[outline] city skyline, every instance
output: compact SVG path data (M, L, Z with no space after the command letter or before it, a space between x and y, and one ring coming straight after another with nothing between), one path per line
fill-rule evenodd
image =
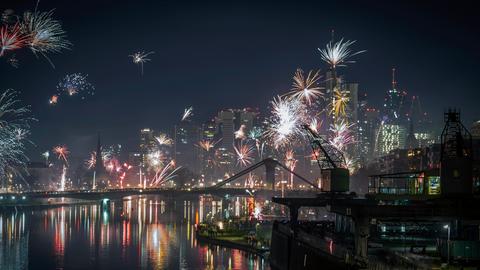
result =
M457 17L458 9L449 10L450 4L442 3L432 6L426 3L411 10L409 4L395 3L392 8L380 5L371 10L373 3L356 4L348 3L313 5L320 14L305 10L301 19L296 12L294 18L285 19L290 12L289 8L302 11L300 4L281 4L273 7L273 11L263 16L261 12L269 8L268 4L236 4L234 11L219 3L211 4L193 15L196 4L190 5L176 17L149 16L157 12L178 11L178 5L165 3L152 5L152 10L141 16L135 6L130 9L120 4L110 6L105 3L92 10L88 21L72 14L72 8L60 2L39 2L41 11L55 8L54 15L60 19L69 39L74 44L71 50L50 58L57 68L51 68L48 62L41 58L37 61L33 56L19 53L20 66L16 69L4 62L0 63L0 73L9 74L0 81L1 89L12 88L21 91L20 97L25 104L31 104L33 114L39 121L33 124L32 140L37 145L28 150L32 160L40 160L40 153L58 144L68 144L74 156L84 156L94 149L97 131L101 133L107 144L123 144L127 150L136 146L139 130L146 127L170 132L187 106L194 106L195 121L202 123L214 117L222 108L257 107L267 117L269 102L277 95L289 89L295 68L328 70L322 63L317 48L322 47L331 39L331 29L335 30L335 37L356 40L355 49L368 51L357 57L357 62L352 68L341 70L347 81L359 83L359 91L367 91L369 101L379 108L390 85L392 67L396 68L399 89L421 97L424 108L439 127L441 123L441 112L449 107L460 108L466 124L470 126L478 114L475 104L474 84L468 67L474 63L479 54L469 47L475 35L461 35L469 31L476 31L468 23L469 13L445 29L441 27ZM79 100L66 98L55 106L49 106L48 100L62 76L77 72L87 74L90 82L96 87L95 95ZM127 55L141 49L156 52L149 56L153 61L145 63L143 77L138 66L132 65ZM351 21L342 23L334 18L345 16L343 12L355 19L371 13L389 14L387 18L375 17L355 25ZM435 61L449 63L444 66L453 66L458 55L464 55L458 74L440 67ZM19 5L10 5L6 1L4 8L11 8L20 13L34 7L34 3L23 2ZM454 56L438 53L453 44L461 45ZM464 90L453 99L449 96L453 83ZM114 27L114 36L108 37L101 35L103 28ZM137 40L125 33L151 33ZM382 20L386 24L378 30L368 26ZM422 36L422 27L435 29L429 36ZM416 16L430 7L434 10L423 18ZM89 3L75 3L77 9L83 10ZM412 17L407 21L400 20L408 10ZM320 16L332 7L334 12L325 17ZM385 40L386 44L376 38L377 30ZM83 32L92 34L85 39L78 39ZM228 40L214 39L219 35L228 35ZM453 31L459 35L445 39ZM119 34L126 34L127 39L118 39ZM20 80L25 74L29 74L29 80ZM391 37L402 34L402 40ZM456 43L463 38L470 42ZM249 41L258 45L254 50ZM437 95L429 95L430 91L436 91ZM276 27L275 22L286 27ZM184 44L173 48L172 44Z
M480 265L480 184L480 96L475 79L480 58L478 16L474 3L446 1L252 1L120 1L4 0L0 5L0 240L0 269L233 269L283 270L300 269L439 269L466 268Z

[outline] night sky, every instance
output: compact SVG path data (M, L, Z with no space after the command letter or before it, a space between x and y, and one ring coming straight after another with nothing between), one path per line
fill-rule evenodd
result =
M37 58L25 49L16 53L21 65L17 70L0 58L0 90L11 88L21 91L21 100L30 105L38 122L33 125L31 138L36 146L29 150L32 160L40 160L40 153L58 144L67 144L70 148L73 156L84 156L95 147L95 136L99 130L106 144L121 143L131 150L138 144L139 129L145 127L169 131L180 118L185 106L194 106L195 121L202 122L213 117L222 108L258 107L266 113L268 104L274 95L284 93L290 88L291 78L297 67L305 69L326 68L317 50L329 41L331 30L335 29L335 36L358 41L353 48L358 50L365 49L366 53L356 56L356 63L341 71L349 82L359 82L361 91L368 92L370 102L378 106L391 84L391 67L396 66L398 87L420 97L424 108L440 128L443 110L449 107L461 108L464 123L468 126L480 116L478 77L480 31L477 10L472 3L429 1L393 2L338 1L290 2L277 1L258 3L224 1L207 3L178 1L56 1L41 0L39 9L45 11L56 8L54 17L62 21L64 29L73 45L72 50L50 56L56 67L52 68L43 57ZM64 75L76 72L89 74L89 80L96 86L96 95L85 100L64 97L56 106L50 106L47 99L55 93L56 84ZM151 62L145 64L144 77L128 56L137 50L155 51ZM18 14L35 8L35 0L2 1L0 10L11 8Z

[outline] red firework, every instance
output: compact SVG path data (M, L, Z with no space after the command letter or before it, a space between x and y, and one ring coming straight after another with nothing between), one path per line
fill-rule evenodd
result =
M8 25L4 25L0 27L0 57L3 56L6 51L11 51L19 49L25 47L28 42L28 36L22 33L20 25L18 23L13 26L9 27Z

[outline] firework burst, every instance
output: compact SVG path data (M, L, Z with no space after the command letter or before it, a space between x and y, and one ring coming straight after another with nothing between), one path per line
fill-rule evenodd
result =
M292 87L291 92L286 94L292 98L295 98L305 102L309 105L311 105L313 100L320 97L320 98L324 96L324 94L321 90L323 89L318 86L318 80L322 77L319 75L320 71L314 72L310 70L306 78L304 75L304 71L301 69L297 69L293 78L294 80Z
M312 119L311 120L309 126L312 130L318 133L323 123L323 121L319 121L315 118L314 118Z
M254 128L250 129L247 135L248 139L253 140L258 140L262 138L263 132L264 132L262 128L258 127L252 127Z
M0 177L4 177L8 173L21 176L21 172L26 171L26 163L28 159L24 153L27 143L29 143L28 139L26 138L29 133L30 122L35 120L27 115L30 113L29 107L20 105L20 102L17 98L17 92L10 89L4 92L0 96Z
M191 117L192 115L193 117L193 107L190 106L190 107L185 108L184 112L182 116L181 121L185 121Z
M23 48L27 44L28 40L28 36L27 36L22 33L20 24L16 23L14 26L2 25L0 28L0 57L2 57L7 51L11 51Z
M287 150L285 153L285 164L289 169L293 171L295 167L298 160L297 161L294 157L295 155L293 150Z
M333 43L334 42L329 42L324 49L318 48L321 55L322 60L326 62L333 69L340 66L345 66L349 63L355 63L355 61L349 59L358 54L365 52L365 50L360 51L356 52L352 52L350 48L356 41L352 41L348 40L344 42L342 39L337 42Z
M296 136L301 134L300 125L303 121L305 110L302 103L297 99L289 99L278 97L271 102L273 108L272 111L272 116L269 120L269 128L264 134L271 139L275 147L277 148L290 143Z
M332 135L329 141L332 146L333 146L340 151L344 151L347 146L353 143L354 143L354 136L352 135L351 128L355 125L351 124L348 124L344 121L340 121L342 122L336 123L331 125L330 130L332 134Z
M210 140L201 140L196 146L207 152L211 152L209 151L214 148L217 143L221 141L220 140L215 142Z
M41 12L37 11L33 12L25 12L23 16L22 30L29 38L27 44L34 54L38 53L42 55L53 65L53 64L47 56L48 53L59 53L65 49L70 49L72 44L66 39L66 33L63 29L60 22L57 20L53 19L53 10L46 12Z
M163 152L158 150L156 150L151 152L146 155L146 161L147 169L150 171L155 171L155 172L164 167L164 165L167 160L167 158Z
M159 136L155 137L156 140L159 145L171 146L173 144L173 140L172 139L168 137L168 135L161 133Z
M52 105L56 105L58 102L59 96L57 95L53 95L49 100L49 104Z
M67 147L63 145L64 146L58 146L54 147L52 151L56 154L59 160L63 160L67 165L68 163L67 157L70 152L69 151Z
M88 76L81 73L74 73L72 74L68 74L58 82L57 86L57 90L58 94L53 96L50 100L50 104L56 104L58 98L61 94L65 94L69 96L79 95L83 99L90 95L94 95L95 87L87 80Z
M251 164L254 159L253 157L254 151L254 146L246 144L241 143L240 144L236 146L234 144L234 150L237 156L237 165L239 164L243 166L246 166Z
M93 151L90 153L90 157L86 160L85 161L85 166L89 169L91 169L95 167L96 163L96 151Z
M359 164L360 165L357 159L353 158L348 155L344 154L345 161L345 165L348 170L349 170L350 174L354 174L359 168Z
M348 104L349 100L349 98L346 92L336 88L334 91L334 96L332 102L331 114L337 119L340 117L345 117L346 115L346 108Z
M242 124L238 130L234 132L235 138L235 139L239 139L241 140L246 139L246 125Z
M143 69L144 71L143 64L152 60L147 57L151 54L155 54L154 53L153 51L146 53L144 51L140 51L128 56L132 58L132 62L135 64L140 65L141 69L141 73L143 76Z

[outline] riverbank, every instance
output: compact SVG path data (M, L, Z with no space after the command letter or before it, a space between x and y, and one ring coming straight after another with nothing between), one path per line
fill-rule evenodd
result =
M270 248L271 224L258 222L232 221L227 222L220 222L217 224L203 223L196 226L196 236L198 241L214 245L241 250L264 258L268 256Z
M268 257L269 253L269 247L256 247L248 243L243 237L237 236L217 236L211 237L197 232L196 237L198 241L209 244L221 246L229 248L241 250L264 258Z

